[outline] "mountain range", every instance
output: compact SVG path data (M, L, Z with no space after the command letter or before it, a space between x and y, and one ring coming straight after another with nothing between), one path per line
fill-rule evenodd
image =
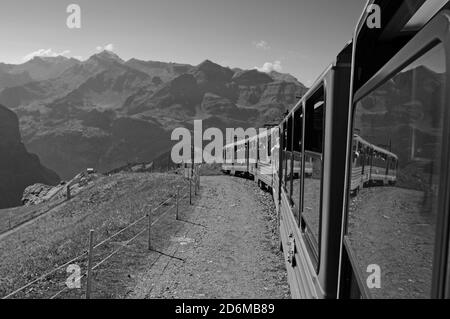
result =
M228 127L259 127L280 117L296 103L298 97L304 94L307 88L291 75L274 72L265 74L256 70L231 69L207 60L196 66L185 64L135 60L125 61L111 51L103 51L84 61L62 57L36 57L21 65L0 64L0 103L16 113L19 119L23 143L29 151L38 155L43 165L54 171L63 179L68 179L89 166L102 171L107 171L131 162L142 162L151 161L162 156L170 150L173 143L170 139L171 131L177 127L192 128L194 119L202 119L204 128L213 127L224 129Z

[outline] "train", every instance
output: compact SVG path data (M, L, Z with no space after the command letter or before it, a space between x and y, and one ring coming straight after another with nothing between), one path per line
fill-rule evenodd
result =
M292 298L331 299L391 298L400 299L450 298L449 164L450 160L450 81L447 66L450 61L450 1L432 0L399 1L369 0L350 40L306 93L281 121L259 134L236 140L224 147L222 171L227 174L249 177L272 194L278 218L280 245L285 261ZM367 22L377 10L381 13L379 26Z

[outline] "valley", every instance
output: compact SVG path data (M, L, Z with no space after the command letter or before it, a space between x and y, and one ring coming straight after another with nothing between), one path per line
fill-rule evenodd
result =
M278 118L295 104L298 96L304 95L306 87L290 75L275 72L263 73L256 70L231 69L207 60L196 66L184 64L136 60L125 61L111 51L103 51L83 61L61 57L49 58L36 57L22 65L12 65L0 64L0 103L18 115L23 143L27 149L38 156L43 164L66 180L88 167L94 167L102 173L131 162L149 162L169 152L173 144L170 139L171 130L180 127L192 129L194 119L203 119L204 129L215 127L224 130L229 127L259 127Z

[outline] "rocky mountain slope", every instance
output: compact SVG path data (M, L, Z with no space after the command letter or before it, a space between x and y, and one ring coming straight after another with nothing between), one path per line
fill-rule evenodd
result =
M59 183L59 178L57 174L41 164L37 155L29 153L21 141L17 117L12 111L1 105L0 106L0 195L0 208L13 207L21 204L21 199L24 189L28 186L35 183L42 183L52 185Z
M0 89L0 102L18 114L24 142L28 149L38 155L44 164L54 170L66 180L87 167L93 167L103 172L131 162L148 162L168 152L173 144L170 140L171 130L177 127L192 127L194 119L204 119L204 127L258 127L276 118L295 105L297 98L305 93L306 88L292 76L274 72L268 74L252 70L229 69L207 60L197 66L182 64L135 60L124 61L111 51L104 51L83 62L64 58L36 58L21 66L1 65L7 74L20 74L24 77L30 77L32 81L16 79ZM41 70L38 66L44 62L51 65Z

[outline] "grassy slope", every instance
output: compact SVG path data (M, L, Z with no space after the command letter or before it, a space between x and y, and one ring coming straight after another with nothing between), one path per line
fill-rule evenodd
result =
M87 248L89 229L95 229L96 243L115 233L142 216L149 210L176 193L176 186L183 183L181 176L174 175L138 173L123 173L107 177L103 177L96 181L96 185L79 196L57 208L52 212L5 238L0 243L0 296L3 296L54 268L83 253ZM49 297L59 290L53 283L64 281L67 275L64 270L14 297L20 298L27 297ZM133 233L124 233L122 237L116 238L115 241L125 240L132 237L137 231Z

